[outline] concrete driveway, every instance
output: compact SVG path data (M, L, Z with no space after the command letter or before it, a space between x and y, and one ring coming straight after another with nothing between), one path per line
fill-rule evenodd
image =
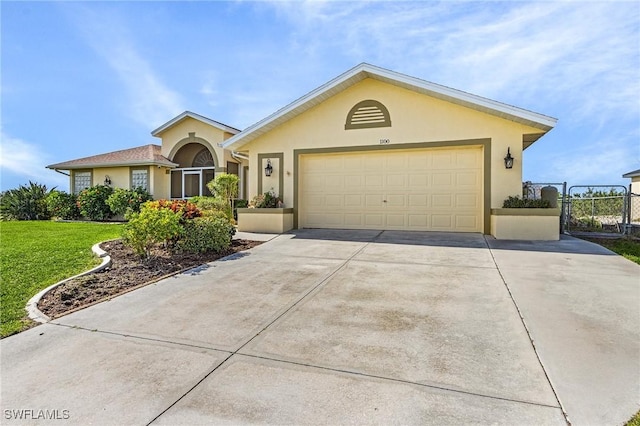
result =
M533 424L582 424L623 424L640 406L640 267L598 246L568 237L558 242L506 242L475 234L307 230L278 236L256 248L151 285L1 341L1 424L114 424Z

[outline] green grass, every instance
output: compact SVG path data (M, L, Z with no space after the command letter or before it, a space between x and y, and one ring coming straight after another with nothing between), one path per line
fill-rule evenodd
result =
M91 246L97 242L120 237L120 225L95 223L34 221L12 221L0 223L0 337L4 337L21 331L34 325L27 317L25 306L29 299L43 289L61 280L82 272L100 263L92 253Z
M620 255L640 265L640 239L633 238L623 238L613 239L582 237L584 239L599 244Z
M640 426L640 411L634 415L625 425L626 426Z

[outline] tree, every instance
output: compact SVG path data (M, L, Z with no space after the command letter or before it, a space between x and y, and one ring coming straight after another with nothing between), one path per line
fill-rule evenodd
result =
M224 201L224 212L230 220L233 220L233 200L238 196L239 180L238 175L224 173L220 173L211 181L206 185L214 195L214 196Z

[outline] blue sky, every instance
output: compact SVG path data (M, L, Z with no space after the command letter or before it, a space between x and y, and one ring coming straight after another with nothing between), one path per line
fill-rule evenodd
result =
M68 190L68 178L44 168L48 164L161 141L149 132L187 109L242 130L362 61L558 118L558 126L524 153L524 180L578 184L628 184L621 174L640 168L640 2L199 2L4 2L0 2L1 26L1 190L5 190L33 181Z

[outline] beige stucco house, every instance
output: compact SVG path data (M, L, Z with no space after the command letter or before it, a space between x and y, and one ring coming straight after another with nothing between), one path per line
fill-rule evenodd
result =
M205 185L219 171L238 174L241 182L240 196L247 199L270 190L282 197L294 228L311 228L425 230L492 233L491 209L501 208L504 198L522 193L522 152L555 126L557 119L367 64L360 64L242 131L191 112L185 112L152 132L162 143L50 165L51 169L69 171L72 191L109 180L113 186L129 188L144 184L155 198L184 198L207 193ZM512 168L506 168L506 156L513 157Z

